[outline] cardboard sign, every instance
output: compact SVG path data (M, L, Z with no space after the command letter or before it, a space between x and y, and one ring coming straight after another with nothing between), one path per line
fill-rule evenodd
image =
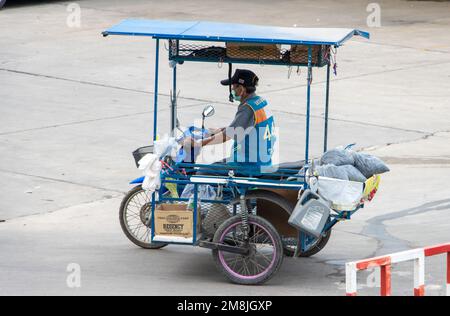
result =
M187 210L187 204L159 204L155 210L155 236L160 236L189 238L193 238L193 230L194 214L191 210ZM198 207L197 222L197 234L200 234L200 218L199 209Z

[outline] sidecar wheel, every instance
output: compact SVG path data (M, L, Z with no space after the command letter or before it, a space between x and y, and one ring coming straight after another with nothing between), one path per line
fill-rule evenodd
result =
M331 236L331 230L329 230L329 231L315 241L311 248L305 252L299 253L299 257L309 257L314 255L321 251L327 244ZM289 242L286 241L284 251L285 255L289 257L293 257L295 253L298 244L298 240L296 239L294 240L289 240Z

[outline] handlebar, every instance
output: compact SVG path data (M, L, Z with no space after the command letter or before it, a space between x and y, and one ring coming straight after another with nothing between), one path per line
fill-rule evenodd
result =
M189 137L191 137L196 140L208 137L210 134L208 130L200 128L193 126L191 126L187 128L179 138L177 138L177 142L180 142Z
M180 143L185 139L189 137L195 140L198 140L206 138L210 135L209 131L205 129L199 128L194 126L190 126L185 130L181 136L176 139L177 142ZM190 153L186 151L182 146L178 152L176 161L179 162L185 161L188 157L189 162L194 162L196 158L200 152L200 148L191 148Z

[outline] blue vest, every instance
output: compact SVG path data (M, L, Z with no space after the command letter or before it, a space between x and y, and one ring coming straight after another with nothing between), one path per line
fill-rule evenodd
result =
M260 166L267 166L273 164L271 159L273 152L273 148L276 138L274 134L274 121L273 117L267 109L268 104L266 100L258 96L254 96L246 100L245 105L249 106L254 113L254 117L255 125L250 131L246 131L246 136L239 144L235 139L233 147L233 153L234 163L249 165L257 167Z

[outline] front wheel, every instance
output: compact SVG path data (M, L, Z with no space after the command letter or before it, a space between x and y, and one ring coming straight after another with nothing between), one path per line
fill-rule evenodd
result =
M244 228L241 216L236 215L221 224L215 234L213 240L214 243L218 243L248 248L249 252L245 255L222 251L216 249L212 252L215 263L219 270L229 279L234 283L246 285L252 285L261 284L269 280L279 269L283 260L283 243L278 233L271 223L261 217L249 215L247 232L249 232L247 241L245 238Z
M163 243L151 243L151 233L152 233L150 217L151 217L151 212L152 194L149 193L142 189L141 184L129 191L122 201L120 208L119 216L121 227L128 239L138 246L147 249L158 249L168 245Z

